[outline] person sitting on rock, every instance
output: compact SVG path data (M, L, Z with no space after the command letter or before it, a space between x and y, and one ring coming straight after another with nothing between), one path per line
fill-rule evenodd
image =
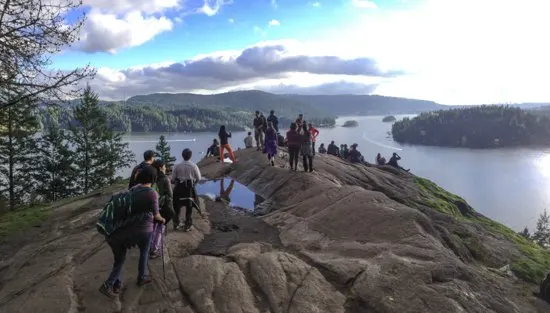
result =
M290 128L286 135L286 141L288 149L289 157L290 169L295 171L297 170L298 158L302 142L302 137L297 131L297 127L296 123L291 123Z
M131 195L131 200L133 204L132 210L142 212L150 212L147 218L123 227L115 231L107 240L113 254L114 260L111 272L106 280L99 289L100 292L111 298L116 298L119 294L122 287L122 283L120 277L126 257L128 248L138 245L140 252L139 259L137 283L140 286L151 283L152 279L147 273L150 245L155 221L163 224L166 222L159 212L158 195L151 187L156 180L156 170L151 166L146 166L139 171L136 178L136 185L130 189Z
M167 223L169 223L175 214L173 206L173 195L170 180L166 174L166 167L164 161L160 159L153 161L153 166L157 171L157 176L156 185L158 190L160 214L166 220L165 224L155 223L153 233L150 250L150 258L154 259L160 256L160 249L162 249L161 241L162 242Z
M350 150L346 159L351 162L354 163L364 163L364 159L360 152L357 149L358 145L359 144L355 143L351 145L351 150Z
M327 154L328 154L339 157L339 151L338 147L335 143L334 141L330 141L332 142L328 145Z
M175 166L173 170L171 182L175 185L173 193L173 205L175 210L175 214L173 222L174 229L184 229L184 231L190 231L192 226L192 214L193 208L196 208L200 214L198 197L195 186L202 178L200 171L197 165L191 161L192 151L186 148L182 153L183 161ZM186 207L185 218L185 224L181 224L180 219L181 209L184 205Z
M220 150L219 143L217 139L213 139L213 141L212 145L208 148L206 153L206 157L214 156L219 157Z
M404 170L408 172L411 170L409 169L404 169L403 167L399 166L397 161L400 160L401 160L401 158L397 153L393 153L393 154L388 163L388 165L392 166L396 168Z
M324 143L320 143L322 144L319 147L318 152L321 154L325 154L327 153L327 149L325 148Z
M245 148L253 148L253 141L252 132L248 132L248 135L244 139Z
M347 144L343 144L340 151L340 157L344 159L347 159L349 155L349 150Z
M381 166L386 164L386 159L384 157L383 158L379 152L376 157L376 164Z

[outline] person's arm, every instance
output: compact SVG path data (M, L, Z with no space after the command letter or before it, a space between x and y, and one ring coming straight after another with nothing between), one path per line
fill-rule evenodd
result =
M202 178L200 170L196 164L192 164L194 165L194 173L195 171L194 175L196 180L195 183L196 183L200 182Z
M163 224L167 221L160 215L159 201L158 194L153 190L151 190L150 195L153 205L153 209L154 221L155 221L159 222Z
M226 132L228 138L231 138L232 137L232 133L230 132L228 133Z
M174 166L171 176L171 183L174 184L176 183L176 180L178 176L178 166L176 166L178 165Z
M171 183L168 177L165 177L164 184L165 182L165 187L166 193L165 191L166 203L171 211L173 211L173 192L172 188Z

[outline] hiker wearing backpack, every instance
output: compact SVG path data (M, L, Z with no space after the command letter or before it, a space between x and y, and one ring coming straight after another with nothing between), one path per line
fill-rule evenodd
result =
M112 197L103 210L97 224L98 231L106 236L106 240L111 248L114 259L112 270L109 276L99 289L100 292L111 298L117 297L122 287L122 281L120 277L128 249L137 245L140 251L138 270L137 285L142 286L151 282L151 278L147 273L147 269L149 257L149 250L155 221L164 224L166 220L159 214L158 195L151 187L156 179L156 172L152 166L145 166L137 173L136 184L129 190Z
M183 161L175 166L172 175L172 183L175 185L174 190L174 204L175 214L173 222L174 229L184 229L184 231L190 231L192 226L192 214L193 208L196 208L200 215L202 216L198 203L198 198L195 186L202 178L200 171L197 165L191 161L192 151L186 148L182 153ZM182 226L180 219L181 207L186 206L185 222Z
M156 154L153 150L148 150L144 152L143 157L144 157L144 161L136 166L132 171L129 181L129 183L128 190L137 184L137 180L136 179L138 174L140 170L147 166L151 166L153 162L153 158L154 158Z
M165 233L166 225L174 216L175 214L173 206L173 196L171 183L169 178L165 175L166 171L166 167L163 160L158 159L153 162L153 166L156 170L157 176L156 183L152 189L156 189L159 196L159 202L160 214L167 221L163 224L157 223L154 224L154 228L150 251L150 258L154 259L160 256L160 249L162 249L161 242Z

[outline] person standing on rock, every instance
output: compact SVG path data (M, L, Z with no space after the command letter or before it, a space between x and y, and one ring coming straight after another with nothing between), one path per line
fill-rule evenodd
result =
M316 139L319 134L319 130L313 127L312 123L310 123L309 122L308 129L311 135L312 149L312 153L314 157L315 155L315 147Z
M267 119L268 124L269 123L272 123L273 127L278 135L279 131L278 124L278 120L277 116L274 115L275 111L271 109L270 114Z
M173 194L170 180L166 175L166 167L163 160L156 160L153 162L153 166L157 171L157 176L156 185L158 189L160 214L167 221L163 224L155 223L150 251L150 258L154 259L160 256L160 251L163 247L161 246L162 238L165 232L166 224L173 218L175 214L173 206Z
M265 141L263 153L267 153L268 158L268 162L270 162L271 166L275 166L274 159L274 158L277 154L278 139L276 130L274 128L273 124L269 121L268 126L268 127L265 134Z
M259 111L255 111L255 117L253 122L254 130L254 135L256 143L257 149L257 151L259 151L264 148L263 147L264 142L263 121Z
M297 127L296 123L291 123L290 128L286 135L286 138L289 156L290 169L295 171L297 170L298 158L302 141L302 137L300 135L297 131Z
M132 171L130 176L128 189L132 188L134 186L137 184L137 176L140 170L144 168L144 167L151 166L153 162L153 158L154 158L156 154L155 152L151 150L148 150L143 153L144 161L136 166Z
M232 135L230 131L229 134L226 130L225 125L221 125L218 133L220 141L220 161L223 165L224 161L224 149L227 149L230 158L233 163L236 163L237 161L234 154L232 149L228 142L228 137L229 139Z
M149 212L146 219L137 221L115 231L107 240L113 254L114 260L113 266L109 276L99 289L100 292L111 298L117 297L122 287L122 281L120 277L125 261L127 251L129 248L137 245L140 251L138 270L137 285L142 286L151 282L151 278L147 273L150 245L155 221L163 224L167 221L159 214L158 194L151 188L156 179L156 172L152 166L146 166L139 171L136 178L136 185L130 189L131 195L132 211Z
M297 127L297 130L300 134L303 128L303 114L299 114L298 117L295 122Z
M175 211L174 222L173 220L174 229L184 229L184 231L190 231L192 226L192 216L193 208L196 208L202 216L202 214L199 209L198 201L198 197L195 186L202 178L200 171L197 165L191 161L192 151L186 148L182 153L183 161L175 166L172 173L172 177L171 181L175 185L173 195L173 203ZM185 224L181 224L180 219L181 209L184 205L186 207L185 220Z
M313 163L312 143L311 134L307 127L307 125L305 121L304 121L302 129L302 133L301 135L302 139L301 150L301 154L303 158L303 167L305 172L313 172L312 161Z

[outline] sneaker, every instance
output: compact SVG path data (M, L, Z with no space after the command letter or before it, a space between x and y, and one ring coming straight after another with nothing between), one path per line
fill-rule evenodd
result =
M186 226L184 229L184 232L188 232L192 230L192 225L188 225L190 226Z
M146 275L142 278L138 278L137 283L137 285L141 287L142 286L146 285L152 282L152 279L150 275Z
M113 286L113 288L112 289L115 294L119 294L123 287L123 285L121 281L119 280L117 280Z
M179 224L176 228L176 230L180 230L185 228L185 225L183 224Z
M161 256L160 254L156 252L151 252L149 258L151 259L155 259Z
M112 299L116 298L117 297L117 293L114 292L113 288L112 288L106 284L108 283L105 282L100 286L99 291L101 293Z
M275 166L275 164L273 160L271 162L271 166Z

